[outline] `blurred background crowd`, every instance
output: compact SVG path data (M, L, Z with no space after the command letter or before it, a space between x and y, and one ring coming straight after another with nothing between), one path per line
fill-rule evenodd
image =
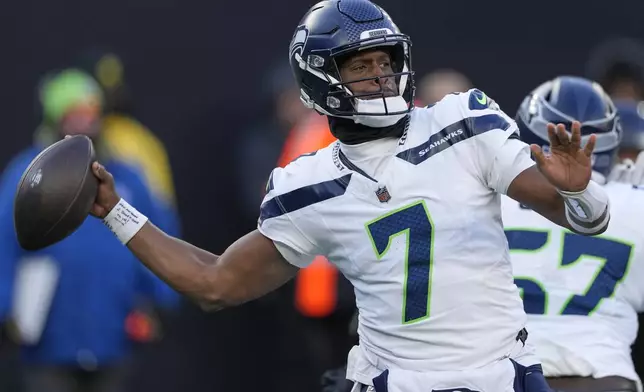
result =
M333 369L342 369L349 348L356 343L353 291L349 283L321 258L277 292L237 308L209 315L183 299L148 272L97 221L88 220L78 232L56 246L37 253L23 253L16 244L11 217L11 202L22 171L41 149L68 133L84 133L94 137L98 156L115 176L120 193L168 232L218 254L234 239L255 227L266 180L272 168L333 141L325 118L302 106L287 60L287 46L299 19L312 3L299 1L181 2L177 0L43 1L12 2L1 65L3 81L0 97L3 110L0 197L0 391L138 391L142 392L209 391L322 391L325 378L334 378ZM625 126L624 149L644 150L644 23L644 3L631 0L548 1L520 5L509 0L490 2L423 2L415 0L379 0L412 42L413 69L416 73L418 106L434 103L448 93L476 87L486 92L512 117L523 97L543 81L562 74L584 76L600 82L619 106ZM637 341L633 355L641 375L644 370L644 350Z

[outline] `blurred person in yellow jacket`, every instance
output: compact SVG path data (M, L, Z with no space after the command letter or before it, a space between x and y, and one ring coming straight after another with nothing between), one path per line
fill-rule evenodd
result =
M69 237L51 246L35 252L26 252L18 245L12 218L15 190L26 167L44 149L68 135L82 134L92 138L97 156L119 174L119 180L115 185L120 191L136 199L170 232L177 233L177 229L167 224L166 213L147 186L139 168L112 156L103 141L103 97L100 87L90 75L77 69L65 69L45 75L39 87L38 95L43 121L36 133L34 142L15 155L3 170L0 184L0 324L13 324L13 338L19 345L26 392L122 391L130 374L131 355L138 339L158 337L160 325L152 312L164 309L172 312L180 298L172 289L137 262L134 256L108 233L100 222L88 219ZM142 328L142 319L130 315L142 311L149 315L146 328Z
M88 49L79 56L76 65L93 76L99 83L103 90L105 101L102 135L104 144L111 154L120 160L139 167L144 175L147 184L159 201L168 212L165 216L176 221L168 222L175 227L179 226L178 216L176 212L176 196L171 167L166 149L162 141L150 130L135 118L133 101L131 93L124 76L124 67L123 60L115 53L106 50L96 49Z
M293 143L296 134L290 131L310 115L311 111L301 104L299 96L300 92L293 80L291 71L288 63L278 62L271 67L263 76L258 92L266 103L263 107L265 111L258 118L237 134L238 139L234 144L236 150L234 154L236 161L234 165L236 172L235 176L239 181L234 185L238 190L240 207L244 212L244 217L250 224L255 225L257 217L257 207L262 201L267 178L277 162L290 158L283 156L283 147L285 143Z
M137 168L154 199L160 212L161 225L171 228L177 236L181 231L181 224L176 204L176 195L170 162L165 147L158 137L134 117L134 106L132 96L124 77L124 67L122 59L115 53L100 49L90 49L81 53L74 63L74 68L90 75L102 90L102 110L100 143L96 146L100 155L107 155L118 161ZM144 331L151 331L158 322L147 310L137 309L127 317L128 336L135 341L148 342L155 338L154 334ZM43 120L36 133L36 140L46 145L51 142L50 119L43 112ZM41 86L47 83L48 74L41 81Z

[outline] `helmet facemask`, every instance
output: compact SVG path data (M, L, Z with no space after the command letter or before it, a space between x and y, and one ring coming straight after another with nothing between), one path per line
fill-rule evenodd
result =
M327 88L315 103L302 89L302 98L306 105L313 108L324 114L331 116L352 119L357 123L373 127L383 127L392 125L400 120L413 109L414 85L409 47L410 43L408 37L401 34L387 34L370 38L366 38L353 43L329 50L311 51L305 65L307 71L326 82ZM381 50L387 52L390 57L392 73L382 76L374 76L346 81L342 80L340 69L344 62L362 51ZM352 85L375 79L380 87L378 91L362 92L354 92ZM386 78L392 81L390 88L383 88L383 84L378 79Z

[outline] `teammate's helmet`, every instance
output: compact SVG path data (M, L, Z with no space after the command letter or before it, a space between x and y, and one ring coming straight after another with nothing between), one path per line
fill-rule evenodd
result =
M520 131L520 139L529 144L536 144L547 150L549 146L549 140L547 130L547 123L564 124L569 130L573 121L581 122L582 147L593 133L597 137L593 161L593 170L607 176L616 161L619 144L622 136L621 124L615 107L612 101L599 84L583 78L570 76L561 76L540 85L523 100L516 117L516 121Z
M326 115L353 119L357 122L372 126L384 126L393 124L412 110L415 91L410 52L411 41L407 35L401 34L398 28L383 9L367 0L329 0L320 2L309 9L300 22L294 34L290 45L289 60L295 77L301 91L301 99L306 106ZM351 83L343 82L339 71L342 60L359 51L378 47L388 51L391 57L393 72L398 88L398 96L386 96L384 91L366 94L354 94L351 90ZM352 82L378 79L373 77Z
M620 119L621 125L623 130L623 134L620 146L620 149L635 151L644 151L644 102L629 100L614 100Z

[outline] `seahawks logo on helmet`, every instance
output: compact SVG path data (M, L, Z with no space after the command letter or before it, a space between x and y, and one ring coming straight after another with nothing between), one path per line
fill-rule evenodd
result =
M308 29L304 26L300 26L296 31L293 37L290 48L290 57L292 58L297 53L302 53L306 44L309 34Z

